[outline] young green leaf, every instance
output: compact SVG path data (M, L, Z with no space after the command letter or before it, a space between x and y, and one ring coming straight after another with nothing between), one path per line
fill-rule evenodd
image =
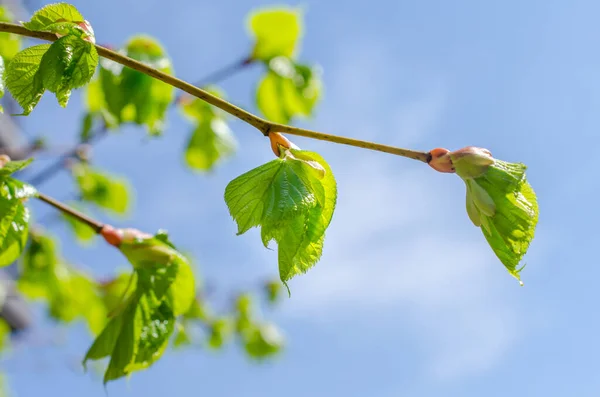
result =
M2 98L3 97L5 92L4 77L5 69L4 60L0 55L0 98ZM3 113L3 108L0 104L0 113Z
M93 279L67 264L60 258L56 241L48 235L36 231L31 233L31 238L21 264L21 272L18 283L19 290L26 296L32 299L44 300L48 305L49 315L57 321L69 323L78 319L84 319L93 335L99 333L106 323L106 309Z
M266 118L275 122L288 124L294 117L307 117L311 115L316 104L320 98L322 87L318 70L305 65L295 64L289 59L282 57L276 57L269 62L270 67L269 71L258 84L256 95L257 106Z
M194 130L187 145L185 153L185 160L188 166L195 170L207 171L212 169L218 161L233 154L237 146L237 143L227 124L222 119L213 119L213 121L200 123Z
M285 339L277 327L272 324L261 324L252 327L244 333L243 338L245 348L247 353L252 357L259 360L268 358L280 352L285 343Z
M114 119L111 124L130 122L140 125L145 125L151 135L159 135L164 127L167 110L174 97L174 91L173 87L140 72L127 68L108 60L102 60L98 80L93 82L88 89L88 104L90 111L95 112L102 111L111 115ZM147 36L136 36L128 42L123 52L130 57L169 74L173 72L171 62L164 50L156 40Z
M526 166L519 163L510 163L494 159L488 151L477 148L466 148L449 154L456 172L465 182L467 186L467 211L472 222L481 229L486 239L497 256L507 269L509 273L520 281L520 272L523 267L517 268L533 239L539 212L536 195L525 177Z
M237 147L237 143L231 131L225 121L225 117L223 112L201 100L197 99L181 102L180 106L184 115L196 124L185 151L185 160L188 166L196 170L207 171L212 169L218 161L232 154ZM223 93L212 87L207 90L217 96L223 97Z
M25 247L27 240L27 235L29 224L29 210L17 200L6 200L6 197L0 197L0 214L2 214L0 220L0 267L9 265L19 257Z
M81 195L84 200L91 202L104 209L109 210L117 214L122 215L127 213L131 196L129 184L124 179L104 173L84 163L78 163L72 166L72 171L79 189Z
M249 31L255 40L252 58L263 61L267 61L274 57L278 56L293 57L298 51L298 42L302 35L302 10L297 8L285 7L271 8L258 10L250 15L248 19L248 25Z
M19 52L21 45L21 40L20 36L12 33L0 32L0 57L4 58L5 61L8 62ZM12 22L13 18L12 13L4 6L0 6L0 22Z
M225 199L231 215L238 224L238 235L244 233L252 227L261 226L261 237L265 246L273 239L277 242L280 279L285 282L294 276L305 272L317 262L321 255L325 231L329 225L335 206L337 194L336 183L330 168L323 158L315 153L292 149L284 151L282 157L263 165L240 176L229 183L225 192Z
M21 254L25 247L27 240L30 216L29 211L23 204L26 199L33 197L37 194L36 190L31 186L10 177L14 173L26 167L31 161L31 159L26 161L10 161L4 164L0 169L0 266L7 266L17 259Z
M45 31L55 33L62 35L74 34L78 36L89 37L92 41L94 37L93 31L85 19L73 5L66 3L53 3L45 6L34 13L30 21L22 24L28 29L34 31Z
M14 98L23 109L22 115L29 115L41 98L45 90L41 77L38 73L41 61L43 56L50 47L50 44L43 44L30 47L18 53L9 63L6 68L5 75L5 81L6 87Z
M51 92L55 93L59 103L62 107L66 107L72 89L81 87L88 83L93 76L98 64L98 55L94 45L77 37L72 35L68 35L59 39L53 43L43 56L40 63L39 74L44 87Z
M134 268L136 284L135 288L117 308L114 317L90 348L84 360L96 360L110 355L110 361L104 376L104 383L111 381L148 367L161 357L174 330L176 317L188 311L194 300L195 292L194 278L187 260L168 243L157 237L149 236L134 230L123 230L118 232L122 239L117 246L128 259Z

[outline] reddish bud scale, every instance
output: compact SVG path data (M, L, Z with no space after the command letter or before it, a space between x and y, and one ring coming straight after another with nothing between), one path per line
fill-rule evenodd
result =
M272 150L276 157L280 157L281 153L280 152L280 146L284 148L289 149L293 147L293 145L286 137L279 133L269 133L269 137L271 145Z
M104 225L100 233L107 243L116 247L119 247L123 239L123 233L120 229L116 229L110 225Z
M7 155L4 154L0 155L0 168L3 168L5 164L11 161L10 157Z
M449 150L444 148L435 148L429 152L431 158L428 164L434 169L439 172L446 173L454 173L455 171L451 159L449 155Z

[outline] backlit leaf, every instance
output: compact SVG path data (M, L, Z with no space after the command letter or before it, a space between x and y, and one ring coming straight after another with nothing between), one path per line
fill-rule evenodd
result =
M32 161L30 160L25 161L8 161L0 170L0 266L6 266L12 263L20 256L24 249L27 241L30 217L29 210L23 205L24 201L37 195L37 191L31 186L9 176L25 167Z
M41 98L45 90L41 76L37 73L39 69L41 60L43 56L50 47L50 44L43 44L30 47L18 53L9 63L6 68L5 75L5 81L6 87L14 98L23 109L23 115L29 115Z
M85 19L73 5L66 3L53 3L45 6L34 13L30 21L22 24L28 29L34 31L46 31L63 35L71 33L89 33L93 38L93 32L83 26Z
M318 70L305 65L295 64L286 58L278 57L269 61L270 68L268 72L258 84L256 95L257 106L266 118L272 121L286 124L296 117L307 117L311 115L316 104L320 98L322 88Z
M519 163L510 163L492 158L489 153L484 153L476 148L467 148L450 155L457 173L465 182L467 186L467 207L469 216L475 225L480 227L486 239L496 255L511 274L520 281L520 272L523 267L519 268L520 263L534 237L539 212L536 195L525 177L526 166Z
M299 8L283 7L277 8L270 8L258 10L250 15L248 19L248 24L249 30L255 41L252 57L259 60L267 61L276 56L280 56L293 57L298 51L298 42L302 34L302 12Z
M261 239L266 246L272 238L277 241L280 279L285 282L296 275L305 272L319 260L322 250L325 231L331 220L335 206L337 193L335 180L329 167L322 157L312 152L290 149L284 151L282 157L263 165L240 176L229 183L225 192L225 199L231 215L238 225L238 234L244 233L252 227L261 226Z
M147 236L137 231L127 229L122 232L124 236L119 248L133 266L135 277L135 289L122 298L125 299L116 305L113 318L89 349L83 362L110 356L109 364L104 376L104 382L118 379L131 373L148 367L161 357L175 328L176 317L187 312L194 301L195 291L194 277L188 262L171 244L163 241L163 237ZM118 278L118 288L126 292L125 279Z
M189 139L185 152L185 161L189 167L196 170L205 171L211 170L219 161L233 154L237 147L237 143L225 120L224 112L205 102L199 99L195 98L194 99L182 101L180 107L187 118L194 122L196 126ZM206 90L217 96L223 97L223 93L212 86Z
M47 303L49 315L54 319L61 322L69 323L79 319L85 320L91 332L96 334L101 331L106 322L106 309L93 279L88 275L65 263L59 254L56 241L49 236L37 231L31 234L31 238L21 264L21 273L18 283L19 290L26 296L32 299L43 300Z
M20 36L12 33L0 32L0 57L4 58L5 61L8 62L19 52L21 44L21 40ZM0 22L13 22L13 17L11 12L4 6L0 6Z
M125 179L104 173L84 163L78 163L71 168L83 199L95 204L100 207L121 215L126 214L129 208L131 195L129 185Z
M98 63L98 55L94 45L77 37L72 35L68 35L59 39L53 43L43 56L40 65L39 74L42 80L44 88L56 94L59 103L63 108L67 104L72 89L81 87L88 83L93 76Z
M113 116L116 123L130 122L146 126L150 134L157 135L161 133L164 128L167 110L174 97L174 88L169 85L135 70L123 67L113 61L103 60L98 76L98 80L89 88L88 97L88 103L91 111L98 111L102 110ZM127 44L123 52L128 56L168 74L173 73L172 64L165 51L156 40L148 36L141 35L133 37Z

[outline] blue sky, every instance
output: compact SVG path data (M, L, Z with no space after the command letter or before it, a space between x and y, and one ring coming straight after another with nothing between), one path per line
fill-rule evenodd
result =
M338 180L338 206L328 233L323 258L312 271L291 281L292 297L264 316L282 326L289 344L284 354L273 362L255 366L233 346L220 354L197 350L169 353L151 369L108 387L109 396L187 394L251 396L507 396L596 396L600 394L600 355L597 282L600 273L594 249L598 240L596 145L600 144L600 54L597 49L599 3L592 1L437 1L306 1L306 31L300 60L322 64L325 95L314 119L302 124L325 132L425 150L440 147L457 149L471 144L488 148L500 159L528 164L528 177L539 197L540 219L536 237L527 256L523 289L509 276L464 212L464 185L457 176L437 174L422 164L388 155L299 138L293 140L302 148L317 151L328 160ZM119 223L150 231L166 227L176 243L197 258L205 279L216 285L223 296L276 275L276 253L263 249L256 231L237 237L222 197L225 186L234 177L273 158L267 143L257 132L239 122L231 123L242 149L210 176L194 174L184 167L181 152L191 127L174 111L163 139L148 142L140 129L128 128L96 147L95 162L110 171L129 176L137 191L133 217ZM201 1L105 0L73 2L93 25L99 43L122 44L134 33L151 33L167 47L178 76L192 81L247 53L251 44L244 29L244 15L257 6L272 4L245 0ZM106 396L99 378L82 374L77 364L90 342L82 326L68 332L43 326L35 331L35 343L18 347L20 355L2 364L17 395ZM82 98L75 95L66 110L60 109L50 95L24 123L30 134L46 134L58 145L67 145L77 137ZM66 258L104 276L127 264L119 254L100 244L87 249L71 244L66 230L59 228ZM254 67L222 84L230 99L253 110L253 88L262 69ZM73 187L64 173L45 189L59 198L68 197ZM58 334L60 345L47 347ZM40 216L49 209L36 207Z

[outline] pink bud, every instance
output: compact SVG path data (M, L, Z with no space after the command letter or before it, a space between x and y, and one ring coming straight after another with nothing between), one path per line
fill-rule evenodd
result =
M0 168L3 168L5 164L11 161L10 157L8 155L4 154L3 154L1 155L0 156Z
M100 233L103 237L107 243L116 247L119 247L123 239L123 234L121 230L115 228L110 225L104 225Z
M434 169L439 172L446 173L454 173L455 171L453 166L452 161L449 155L449 150L444 148L435 148L429 152L431 158L428 164Z

